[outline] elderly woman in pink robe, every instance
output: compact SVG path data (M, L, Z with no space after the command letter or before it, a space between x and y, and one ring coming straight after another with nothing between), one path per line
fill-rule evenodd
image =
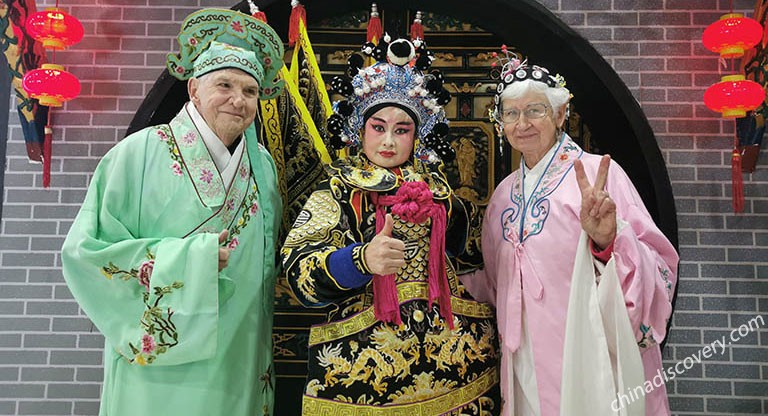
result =
M586 153L562 131L570 95L561 76L552 76L546 69L511 59L502 68L493 121L512 147L522 154L520 166L498 185L489 203L483 222L482 245L485 268L481 272L461 277L473 297L496 305L502 345L501 381L505 415L670 415L665 386L669 375L663 371L659 344L664 338L671 313L678 257L674 247L655 225L627 174L610 157Z

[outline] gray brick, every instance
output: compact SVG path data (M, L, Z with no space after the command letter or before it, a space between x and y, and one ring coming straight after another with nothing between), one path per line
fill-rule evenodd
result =
M56 233L57 221L46 221L36 220L34 221L5 221L4 228L5 233L10 234L24 235L25 236L32 234L43 235L50 235Z
M724 221L722 217L720 217L709 215L678 215L678 226L682 229L724 229Z
M0 350L0 365L11 365L34 364L46 364L47 356L48 354L44 351L8 351Z
M31 212L32 208L27 205L18 205L4 204L2 214L4 219L31 219Z
M95 329L93 325L89 319L85 317L77 318L64 318L54 317L53 320L52 328L54 332L88 332Z
M72 413L72 403L67 401L49 401L19 401L19 410L18 415L67 415Z
M677 388L677 393L682 394L711 395L723 395L727 396L732 395L731 383L722 381L705 381L683 380L677 380L676 386Z
M78 344L79 348L89 349L96 348L104 349L104 337L99 333L95 333L93 334L80 334L78 337Z
M0 397L5 398L42 398L45 391L45 384L14 384L0 383Z
M90 398L92 399L99 398L100 394L100 385L97 384L52 383L48 385L48 389L47 398Z
M19 377L19 369L11 367L0 367L0 382L7 382L11 381L13 382L18 381Z
M691 296L678 295L677 299L675 301L675 310L684 311L701 311L701 297Z
M741 347L737 345L733 347L731 352L734 362L764 362L768 361L768 349L764 348Z
M24 334L24 348L46 348L50 349L55 348L75 348L77 343L77 336L72 334L47 333L49 334Z
M704 372L706 377L712 379L760 379L760 370L758 366L752 365L728 364L717 364L707 362L704 366Z
M47 253L20 253L6 252L2 254L2 265L5 266L15 267L22 266L53 266L54 264L55 255Z
M0 315L22 315L24 310L24 302L20 301L0 301Z
M74 381L75 370L73 368L55 367L29 367L25 368L22 368L21 377L21 382L34 382L57 381Z
M54 294L54 298L57 299L61 300L70 299L74 299L74 298L69 290L68 286L61 284L63 285L56 285L55 287Z
M78 367L76 374L76 381L81 382L103 382L103 374L104 372L102 368L98 368Z
M84 365L101 365L102 361L102 352L97 350L87 350L83 351L80 350L76 351L51 351L51 356L50 363L53 365L75 365L79 364Z
M743 399L744 398L733 399L707 398L706 405L707 412L718 412L739 413L762 414L761 400Z
M698 279L689 279L692 278L697 278L700 276L699 269L699 265L694 263L680 262L678 269L678 280L681 281L691 283L697 283ZM723 288L726 285L723 283Z
M40 299L51 298L51 287L42 285L19 285L10 284L6 285L0 285L0 299Z
M99 401L89 401L79 400L74 403L74 415L97 415L99 412Z
M698 279L685 279L679 286L685 285L685 293L692 294L714 294L725 293L727 283L723 281Z
M676 327L719 327L723 328L728 327L728 317L726 314L708 313L688 313L676 312L673 316L673 322Z
M702 335L700 330L690 330L674 328L668 334L667 342L677 345L684 344L688 344L697 345L701 344L702 340Z
M703 297L702 302L703 310L724 311L756 311L757 299L744 297Z
M33 210L35 218L64 219L73 219L81 207L77 204L67 205L58 205L36 205Z
M670 394L669 401L671 409L679 411L700 412L704 410L704 399L696 397L676 397Z
M59 197L58 192L46 190L44 191L32 189L8 189L6 200L10 202L25 203L44 203L46 202L51 203L58 202Z
M753 263L768 258L768 248L764 249L760 249L755 247L749 248L728 248L727 253L728 261L737 262L746 262Z
M60 269L30 269L29 274L28 281L31 283L65 283ZM71 299L71 295L69 298Z
M27 315L54 315L58 316L65 315L78 315L79 311L79 307L76 302L68 301L57 301L35 302L29 301L31 302L27 302Z
M726 331L722 331L714 330L710 331L706 330L704 332L704 340L711 343L717 340L724 340L732 345L736 344L745 346L752 345L758 345L757 333L744 331L748 335L742 336L737 332L733 332L733 336L737 341L733 341L731 338L732 331L737 331L738 325L735 325Z
M14 401L4 401L0 400L0 414L9 415L15 415L16 413L16 402Z
M768 293L768 281L751 282L747 281L729 281L729 292L732 294L750 294L761 293L763 294Z
M11 333L3 332L0 338L0 348L21 348L21 341L22 337L21 334L15 334Z
M702 264L700 268L702 277L717 277L722 278L726 277L730 279L737 278L753 278L755 273L755 267L751 265L720 264L719 264Z
M752 232L745 231L737 232L700 232L700 241L702 245L731 245L750 246L754 244L754 238Z
M61 198L60 202L64 204L73 203L78 204L82 204L85 198L86 193L85 189L64 189L61 193Z
M50 318L37 318L15 317L12 318L0 317L0 327L5 331L48 331L50 328Z
M63 161L63 172L74 173L93 173L98 163L98 159L71 158ZM65 194L62 192L62 196Z
M738 381L734 383L735 396L747 396L763 398L768 397L768 382L738 382Z
M696 248L680 247L680 257L692 261L726 261L726 250L721 248L712 248L694 247Z
M16 236L12 237L8 236L0 236L0 251L8 251L15 250L13 251L29 250L30 237ZM5 212L2 213L5 215Z

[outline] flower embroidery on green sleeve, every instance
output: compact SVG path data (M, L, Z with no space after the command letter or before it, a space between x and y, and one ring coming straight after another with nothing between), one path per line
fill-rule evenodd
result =
M128 270L121 269L112 262L102 268L102 274L111 281L115 276L124 281L135 279L145 289L142 293L142 300L146 307L139 323L144 332L140 339L136 344L128 342L133 357L126 356L129 362L141 365L151 364L159 356L178 344L178 331L172 320L174 312L171 308L160 304L163 297L184 286L182 281L174 281L171 285L150 287L155 258L155 255L147 248L146 259L139 267Z
M230 249L233 250L238 246L239 242L238 236L243 228L247 225L251 218L257 214L259 208L258 203L258 188L256 184L252 184L251 191L247 197L243 199L240 209L242 213L236 224L230 228L230 232L228 237L224 244Z

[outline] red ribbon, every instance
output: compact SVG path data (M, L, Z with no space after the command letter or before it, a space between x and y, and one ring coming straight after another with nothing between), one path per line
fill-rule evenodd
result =
M391 206L393 214L397 215L401 220L411 223L421 224L432 218L428 274L429 302L430 307L435 299L439 300L440 314L446 321L451 329L454 329L450 298L450 293L445 268L445 238L447 218L445 207L433 201L433 194L426 183L422 181L406 182L400 187L395 195L381 195L377 193L371 193L372 202L376 207L376 233L380 232L384 225L386 212L384 207ZM399 311L399 301L397 297L396 279L395 274L382 276L378 275L374 276L374 309L375 315L379 320L399 324L403 323Z

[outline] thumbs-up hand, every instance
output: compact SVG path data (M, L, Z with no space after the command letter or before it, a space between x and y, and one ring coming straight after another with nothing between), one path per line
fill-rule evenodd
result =
M404 253L405 245L403 241L391 237L394 221L391 214L387 214L383 228L380 231L367 245L364 252L364 259L366 264L373 274L380 275L387 275L396 273L405 263Z
M219 245L218 254L218 270L220 271L226 267L227 267L230 254L230 249L226 247L221 247L221 245L225 243L227 239L229 233L227 229L224 229L219 235L218 241Z

